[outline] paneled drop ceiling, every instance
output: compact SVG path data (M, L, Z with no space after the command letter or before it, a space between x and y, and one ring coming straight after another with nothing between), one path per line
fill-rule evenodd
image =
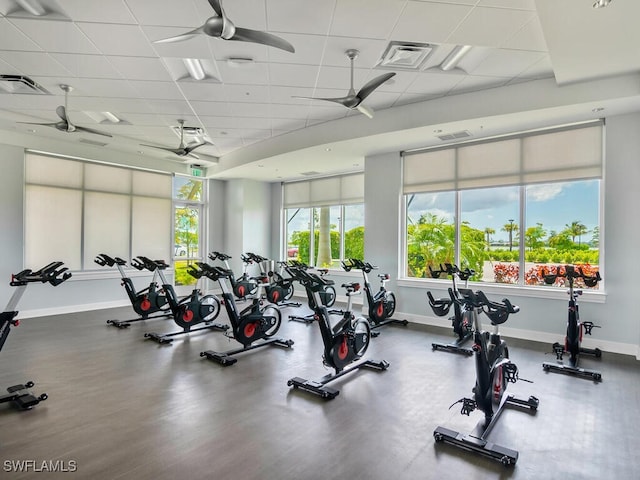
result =
M215 14L206 0L0 0L0 75L25 75L49 91L51 95L0 94L0 130L71 142L87 139L107 142L107 148L135 155L183 161L169 153L140 145L149 144L176 148L180 140L174 128L182 118L187 126L199 128L203 138L213 144L198 148L199 163L212 166L228 157L239 157L244 149L270 145L277 137L292 138L297 133L312 134L321 125L351 118L356 125L372 125L394 109L467 93L546 79L573 82L638 70L638 60L626 71L617 64L596 73L571 57L580 40L562 33L564 15L578 22L583 15L597 28L591 41L610 35L621 37L617 23L623 18L638 18L636 1L616 0L606 9L592 9L592 0L553 1L543 0L222 0L225 11L237 26L266 31L288 40L295 48L295 53L252 43L217 39L201 34L183 42L158 43L154 41L195 29ZM359 49L354 76L355 89L389 70L397 74L368 97L363 104L377 112L372 120L334 103L292 98L296 96L340 97L347 94L350 72L346 49ZM55 109L65 101L60 83L74 87L68 98L68 113L74 123L113 134L112 138L62 132L49 128L16 122L57 122ZM415 68L403 68L402 62L380 65L382 56L391 43L428 45L429 55ZM440 64L455 47L465 45L473 46L453 70L443 71ZM189 76L183 60L187 58L200 60L206 78L197 81ZM285 163L279 166L290 174L265 176L271 180L296 176L296 172L319 168L292 168ZM107 112L123 121L109 122ZM407 55L402 47L396 59ZM346 158L349 167L361 167ZM607 21L599 25L597 14Z

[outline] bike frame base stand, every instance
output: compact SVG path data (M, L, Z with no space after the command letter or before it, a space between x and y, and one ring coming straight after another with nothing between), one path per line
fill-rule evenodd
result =
M496 444L487 440L491 430L506 407L510 406L527 409L536 412L539 404L538 398L530 397L526 400L520 399L512 395L508 395L503 397L497 410L494 414L490 422L487 426L484 420L479 421L473 432L467 435L440 426L435 429L433 434L436 443L442 442L450 444L466 450L472 451L482 455L499 461L505 466L515 465L519 456L518 451L502 446Z
M289 315L289 321L294 321L307 324L308 325L314 322L314 316L315 315L311 314L306 316L301 316Z
M473 355L474 351L470 348L464 347L462 345L472 338L473 334L470 331L468 334L454 342L448 344L440 343L432 343L432 350L439 350L462 354L469 356Z
M111 320L107 320L107 324L118 328L123 329L127 328L133 323L141 321L159 319L166 319L174 317L171 313L164 313L166 314L155 315L151 315L147 317L141 317L133 319L125 320L117 320L113 319Z
M0 396L0 403L12 402L21 410L27 410L31 409L42 401L46 400L49 397L44 393L37 397L30 392L29 389L34 386L33 382L28 382L25 384L19 384L9 387L6 389L8 393Z
M518 459L519 453L515 450L505 447L468 435L464 435L458 432L448 429L444 427L438 426L434 431L433 435L436 442L442 442L456 446L463 449L475 452L482 455L500 461L504 466L514 465Z
M331 374L327 375L318 381L308 380L297 376L287 381L287 385L295 389L299 389L319 396L327 400L335 398L340 393L337 389L327 386L327 384L353 371L361 368L365 368L377 371L383 371L388 369L389 363L384 360L378 361L367 360L347 368L336 374Z
M378 323L374 323L376 322L370 320L371 328L372 330L377 329L384 326L392 324L400 324L404 326L407 326L409 322L405 319L401 320L390 318L392 319L387 319L382 321Z
M154 341L160 344L171 344L174 336L182 335L204 330L224 331L228 330L229 326L222 324L214 323L210 325L192 329L170 333L163 334L154 332L149 332L144 334L144 338L149 338Z
M238 360L232 356L234 355L270 345L286 348L290 348L294 343L294 341L290 339L274 338L275 339L270 339L245 347L235 349L225 352L218 352L211 350L200 352L200 357L205 357L210 360L217 362L223 366L229 366L235 364Z
M544 371L548 371L558 373L562 373L591 379L595 382L600 382L602 379L601 373L593 370L590 370L574 366L557 363L544 362L542 365Z

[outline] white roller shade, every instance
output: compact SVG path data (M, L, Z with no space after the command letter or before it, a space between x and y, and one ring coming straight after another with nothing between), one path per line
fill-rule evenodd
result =
M328 177L298 182L285 183L283 195L284 199L283 204L284 208L299 208L325 206L358 203L364 203L364 174L359 173L347 175Z
M407 152L403 154L404 172L404 193L411 193L453 190L595 178L602 178L603 150L603 124L599 122L589 125L521 135L440 149L417 152Z

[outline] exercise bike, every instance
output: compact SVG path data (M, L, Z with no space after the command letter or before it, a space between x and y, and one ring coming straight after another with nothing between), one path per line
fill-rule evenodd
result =
M473 326L469 321L469 316L464 314L463 310L464 306L454 300L459 297L456 279L464 280L467 289L469 278L473 276L475 272L468 268L461 270L455 265L448 263L440 264L440 269L435 270L429 265L429 270L432 278L439 278L443 274L450 276L452 280L452 287L448 289L449 298L434 298L430 291L427 292L430 307L436 315L442 317L448 315L452 305L454 309L454 315L448 319L452 322L453 330L457 337L455 341L447 344L441 343L432 343L433 350L440 350L472 356L474 350L461 346L473 337Z
M344 270L348 272L353 269L358 269L362 271L364 284L364 290L366 295L368 306L368 318L371 323L372 329L377 329L383 326L391 324L401 324L405 326L408 324L408 320L400 320L391 318L395 311L396 307L396 298L394 293L386 289L385 285L390 279L389 274L377 274L380 281L380 289L374 294L367 274L379 267L358 259L348 259L341 262Z
M300 303L290 301L294 293L294 287L293 283L295 279L291 277L285 279L280 273L270 269L270 260L260 255L253 253L246 253L252 260L261 267L261 280L264 285L265 296L268 301L281 307L300 307ZM277 262L282 272L287 262Z
M230 327L222 324L212 323L218 316L220 312L220 300L214 295L202 295L196 284L190 295L181 299L178 298L173 287L167 280L163 272L169 266L162 260L153 260L139 255L138 259L151 271L157 271L158 275L161 280L164 292L175 323L183 329L181 331L166 333L149 332L144 334L144 338L149 338L161 344L170 344L175 336L187 334L192 332L206 330L225 331ZM192 265L187 268L188 273L198 280L201 276L201 272ZM199 324L206 324L202 327L192 328Z
M351 304L351 299L359 290L359 284L355 283L343 285L347 289L348 303L347 310L343 312L342 318L335 325L331 327L329 310L321 303L320 293L326 285L326 280L314 273L301 269L294 270L296 278L314 298L314 314L320 329L324 347L323 364L335 370L335 374L330 374L317 381L296 377L288 380L287 385L319 396L325 399L333 399L339 394L339 390L328 386L327 384L353 371L364 368L380 371L388 370L389 363L384 360L378 361L367 360L355 363L363 357L367 350L371 340L371 328L369 322L361 317L356 317L352 311Z
M241 254L241 259L243 262L243 274L236 279L233 273L229 278L229 280L234 294L238 300L244 300L256 294L258 283L254 278L249 277L248 272L249 265L253 263L253 260L245 254ZM227 271L232 271L228 261L232 258L231 256L223 253L214 251L207 256L213 261L218 260L223 262Z
M337 297L333 280L326 278L329 271L328 269L316 269L319 275L324 281L322 288L318 293L322 305L331 308L335 303ZM303 262L295 260L290 260L284 268L293 279L297 279L295 271L300 270L305 271L311 268ZM289 320L300 322L308 325L314 322L315 314L311 314L302 316L296 315L289 315ZM305 288L307 299L307 305L312 311L316 311L315 298L312 292ZM329 310L329 314L342 314L341 310Z
M0 349L1 351L10 332L10 328L19 326L20 320L15 318L19 313L16 308L29 283L48 283L53 286L57 286L72 276L66 267L63 267L63 262L58 261L49 264L35 272L28 269L12 275L10 286L17 287L9 301L4 312L0 313ZM11 402L21 410L29 410L49 397L44 392L37 397L29 391L35 384L32 380L22 384L14 385L6 389L8 393L0 395L0 403Z
M172 315L167 304L167 300L163 291L158 288L158 281L157 268L153 272L153 277L148 287L137 292L132 280L125 273L124 268L126 261L119 257L112 257L101 252L94 260L98 265L111 267L116 266L121 276L122 284L125 289L134 311L139 317L134 319L122 320L109 319L106 323L121 329L129 327L132 323L145 320L170 318ZM145 269L145 264L138 259L131 260L131 266L139 270Z
M460 298L455 300L465 306L466 314L472 317L474 328L474 350L476 370L476 382L473 390L474 398L463 398L450 406L462 403L461 414L467 415L479 408L484 414L484 418L479 421L474 431L467 435L440 426L436 428L433 434L436 442L444 442L466 450L475 452L499 461L505 466L514 465L519 457L518 451L498 445L488 440L489 435L505 408L509 406L527 409L535 413L540 401L531 395L526 401L506 393L507 383L515 383L518 379L518 367L510 361L506 342L502 340L499 331L499 326L508 320L509 315L519 312L519 307L512 305L508 299L503 299L502 303L489 301L482 291L473 292L469 289L459 289ZM479 316L479 312L485 312L494 327L493 333L483 331Z
M567 327L564 345L557 342L552 346L558 362L562 361L565 354L569 353L569 364L543 362L543 370L590 378L597 382L602 380L601 373L579 367L579 354L588 354L600 358L602 353L599 348L590 349L581 346L583 334L592 335L592 328L602 328L592 322L581 322L579 317L578 298L583 293L581 289L574 289L575 280L582 279L587 287L595 287L601 279L599 272L591 276L584 274L582 270L571 265L556 268L556 273L543 275L546 284L553 284L558 277L566 278L569 285L568 293L569 297Z
M263 307L260 290L263 284L258 284L258 296L253 300L252 304L241 311L238 311L229 283L233 273L220 267L216 267L203 263L198 263L203 275L214 281L218 281L222 291L223 302L228 315L232 330L230 337L241 343L243 347L223 352L219 352L211 350L200 352L200 356L217 362L224 366L228 366L238 362L234 355L269 345L289 348L294 344L293 340L280 338L272 338L279 330L281 323L281 313L277 306L270 304Z

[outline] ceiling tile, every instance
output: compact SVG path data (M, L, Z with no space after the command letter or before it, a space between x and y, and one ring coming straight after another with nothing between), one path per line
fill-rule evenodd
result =
M462 45L472 45L500 47L505 43L520 29L535 16L535 12L520 10L514 10L498 8L476 7L470 13L462 22L454 32L446 39L447 43L452 43Z
M318 74L318 66L305 65L269 64L269 77L271 85L282 86L305 87L315 87L316 81Z
M86 0L56 0L60 5L66 14L75 21L113 23L132 24L136 22L125 2L121 0L115 0L95 2L90 2Z
M507 41L503 45L504 48L541 51L545 52L548 50L540 22L536 15Z
M77 77L95 78L124 78L103 55L85 55L62 53L53 53L50 55L70 72Z
M478 4L480 6L493 7L497 7L515 9L527 10L531 11L535 11L535 0L480 0Z
M72 74L47 53L41 52L0 51L0 58L18 70L23 74L29 76L68 76Z
M445 42L451 33L473 8L467 5L461 5L438 3L417 2L409 1L405 7L391 35L391 40L398 41L428 42L441 43Z
M13 24L8 20L4 18L0 18L0 48L4 50L38 51L42 51L42 48L21 31Z
M226 84L232 83L266 85L269 83L268 70L268 65L264 63L257 63L239 67L233 67L223 62L218 65L222 81Z
M153 99L165 99L184 100L184 96L174 82L154 81L141 81L131 80L130 85L137 91L140 98Z
M465 75L442 73L433 73L423 72L417 77L407 90L410 93L417 93L435 95L443 95L447 93L465 77Z
M156 57L158 56L139 26L135 25L126 25L82 22L77 24L102 53L106 55L113 55L149 57Z
M60 21L21 19L12 19L12 23L39 45L51 52L90 54L95 54L99 53L95 46L91 43L84 33L72 22L64 21Z
M274 33L279 32L283 32L325 35L329 30L336 0L326 0L322 1L312 0L268 0L267 23L268 30Z
M394 23L399 17L406 2L405 0L354 0L346 2L338 0L330 31L330 35L350 37L361 37L369 39L386 39L390 36Z
M328 37L322 65L350 67L350 61L345 52L350 49L355 49L359 51L358 55L354 61L355 68L372 68L378 62L387 46L388 42L381 40L374 40L351 37Z
M173 80L160 58L112 56L106 57L112 65L121 73L123 77L135 80L148 80L169 81Z
M553 76L554 72L550 57L547 53L537 62L519 74L517 78L526 78L530 79L535 78L545 78Z
M228 128L248 128L267 129L271 127L271 121L267 118L240 118L232 117L210 116L203 116L205 115L199 117L201 121L207 130L217 130Z
M270 102L276 104L300 104L301 100L292 97L296 96L313 96L314 92L314 87L296 87L274 86L269 86ZM336 95L335 96L341 95L343 91L335 91Z
M465 76L465 77L449 91L449 95L474 91L501 86L507 83L510 78L500 77L495 77L472 75Z
M130 9L138 23L148 25L165 26L177 26L186 27L185 31L191 30L198 27L204 23L208 17L201 18L195 8L192 0L183 0L178 2L173 0L155 0L151 2L147 0L126 0L126 3ZM212 9L209 16L215 15Z
M230 102L227 104L231 110L233 116L240 117L250 117L269 118L270 114L270 105L265 103L255 103L251 104L247 103L238 103Z
M267 49L268 61L271 63L292 63L308 65L319 65L322 61L325 47L326 37L322 35L306 35L298 34L285 33L277 35L290 42L295 47L295 53L288 52L280 49L272 48Z
M332 67L329 66L321 68L317 83L317 87L320 88L343 89L345 96L350 87L350 76L351 78L350 68L342 67ZM366 79L369 73L369 69L364 69L354 68L354 87L356 91L366 83Z
M192 113L195 112L199 116L205 115L214 116L232 116L232 110L226 102L217 102L199 101L190 102L192 109Z
M179 84L179 88L188 101L218 101L223 102L227 100L226 91L226 87L222 84L202 83L193 81L195 82L184 82Z

